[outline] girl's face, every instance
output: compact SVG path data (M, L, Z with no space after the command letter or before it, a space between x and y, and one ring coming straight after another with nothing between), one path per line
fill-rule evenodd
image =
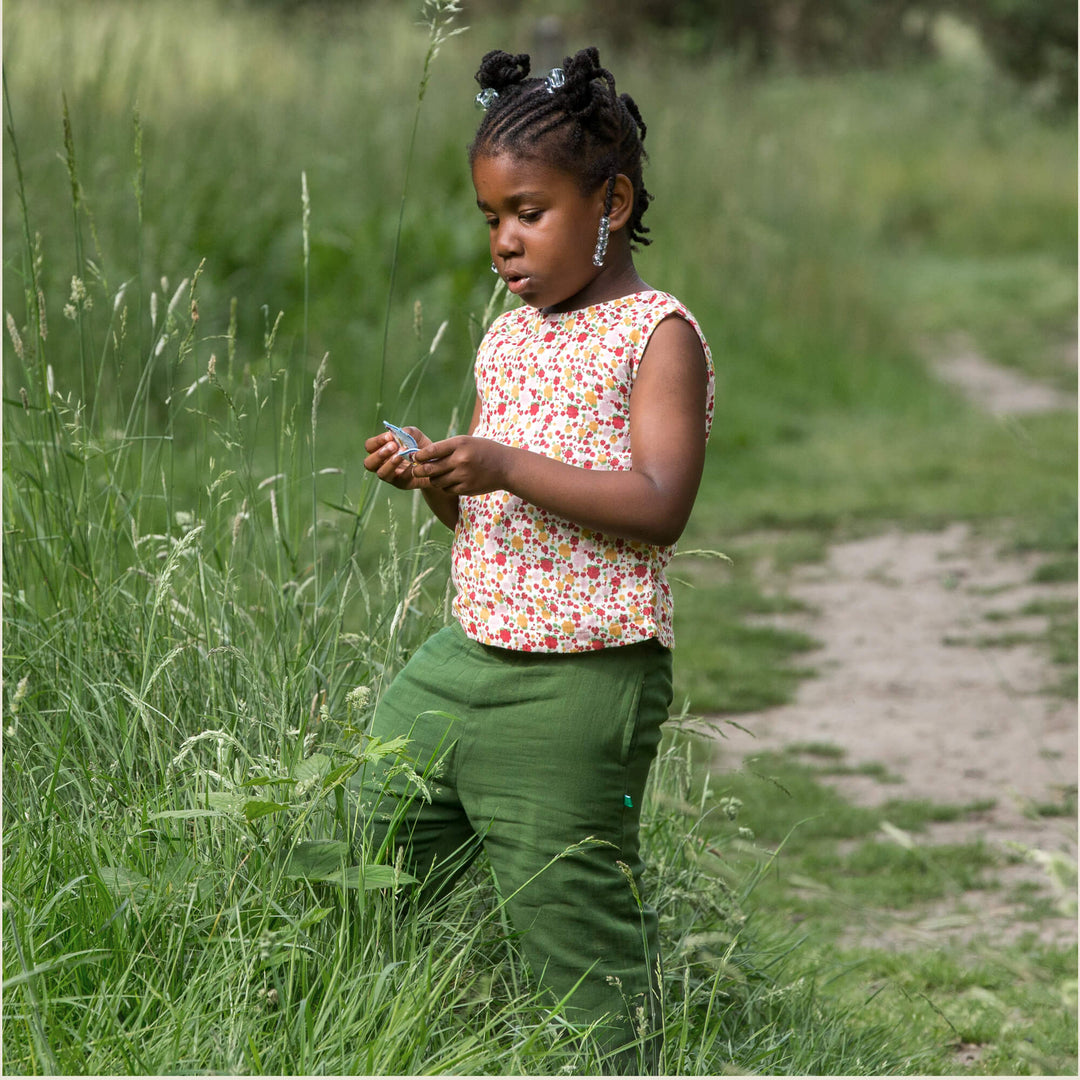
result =
M504 153L476 158L471 172L479 206L488 223L491 257L510 291L535 308L573 310L600 300L597 279L606 274L608 267L598 268L592 262L600 220L603 214L606 185L601 185L594 194L583 195L576 178L553 166Z

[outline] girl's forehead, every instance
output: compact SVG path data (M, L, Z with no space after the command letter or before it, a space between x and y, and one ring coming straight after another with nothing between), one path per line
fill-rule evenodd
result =
M578 191L578 183L574 176L555 165L539 158L504 152L498 154L478 156L472 164L473 182L479 196L483 191L501 195L512 193L548 191L561 193L568 190Z

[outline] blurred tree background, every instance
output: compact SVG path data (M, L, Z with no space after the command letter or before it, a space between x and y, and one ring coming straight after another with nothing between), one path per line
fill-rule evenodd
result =
M538 21L540 37L556 38L561 31L587 37L600 36L626 48L640 41L643 35L689 57L736 56L753 69L786 66L805 73L830 69L894 65L935 56L940 49L941 18L951 18L977 33L980 43L1004 72L1025 84L1044 84L1047 94L1062 105L1077 100L1077 6L1056 0L552 0L540 7L525 0L470 0L464 5L469 18L534 16ZM240 0L258 6L296 14L355 7L358 0Z

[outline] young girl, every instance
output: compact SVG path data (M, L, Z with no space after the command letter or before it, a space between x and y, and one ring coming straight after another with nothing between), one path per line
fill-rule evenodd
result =
M477 75L485 114L468 153L478 205L487 225L493 269L525 304L496 320L475 359L476 403L467 434L435 442L411 427L419 451L406 455L390 430L367 438L365 467L400 489L420 489L436 516L453 531L454 621L420 648L383 696L372 725L377 736L411 735L411 751L422 761L443 759L430 802L415 799L394 843L405 847L414 872L447 886L483 846L522 947L540 983L553 991L565 1020L591 1026L608 1053L636 1044L656 1059L658 967L657 916L640 898L639 812L671 696L672 601L664 570L690 513L700 481L714 403L710 353L697 323L679 301L640 280L631 255L636 243L648 243L642 221L651 197L642 183L644 121L590 47L542 78L529 78L529 56L488 52ZM611 1061L636 1072L642 1061L634 1053Z

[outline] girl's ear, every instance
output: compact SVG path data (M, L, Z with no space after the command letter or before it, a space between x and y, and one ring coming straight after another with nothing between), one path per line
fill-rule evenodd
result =
M630 219L634 204L634 192L631 180L624 174L616 174L609 219L610 232L613 232L624 227Z

